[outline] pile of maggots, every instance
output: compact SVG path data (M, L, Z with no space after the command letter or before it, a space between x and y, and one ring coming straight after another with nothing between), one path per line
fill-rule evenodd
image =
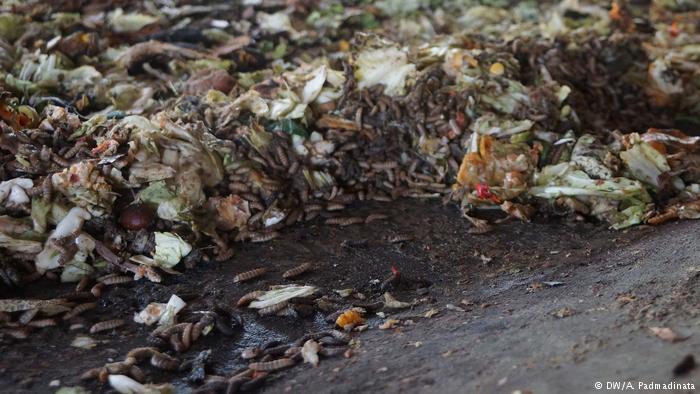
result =
M368 302L363 294L347 289L323 295L315 287L290 284L270 286L268 290L257 290L244 294L234 305L239 309L233 309L229 306L218 304L209 310L199 310L194 306L181 312L178 318L169 325L156 327L147 340L148 346L131 349L122 361L116 361L88 370L81 375L81 379L88 381L94 380L109 384L119 391L128 386L135 390L153 390L157 392L167 392L173 388L167 384L160 385L142 384L147 378L141 367L147 364L156 369L187 374L187 382L200 387L193 391L198 393L217 392L247 392L261 386L270 374L292 367L302 362L318 367L320 359L342 355L347 358L353 357L353 343L351 333L364 331L369 327L363 316L383 310L397 310L414 307L416 303L400 302L386 292L383 297L384 301ZM309 333L289 343L275 340L241 350L240 358L249 365L226 376L210 373L208 362L212 350L203 350L192 356L184 358L191 346L202 337L216 331L221 335L228 336L234 335L236 330L245 330L240 308L255 308L262 317L273 315L296 318L312 316L317 310L327 314L325 320L335 328ZM415 282L403 277L394 269L380 287L382 291L399 287L426 286L425 282ZM253 281L268 273L264 267L237 274L233 279L234 283ZM315 265L309 262L292 268L280 274L283 279L293 279L312 270ZM125 323L122 319L96 323L90 330L91 334L120 327ZM255 306L251 304L271 299L277 300L268 306Z

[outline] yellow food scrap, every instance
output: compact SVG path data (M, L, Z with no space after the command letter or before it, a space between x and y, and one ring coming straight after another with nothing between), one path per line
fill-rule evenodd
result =
M351 309L342 313L336 320L336 325L344 329L347 326L355 326L359 324L364 323L364 319L363 319L361 314L355 310Z
M499 76L503 75L505 71L505 68L503 64L499 62L495 62L497 63L492 64L489 70L489 71L492 75Z

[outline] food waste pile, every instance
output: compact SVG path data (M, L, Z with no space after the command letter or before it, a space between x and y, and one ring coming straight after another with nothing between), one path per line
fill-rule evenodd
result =
M616 229L700 217L700 7L694 1L626 1L388 0L378 1L250 0L228 3L166 0L134 1L5 1L0 8L0 274L0 316L1 340L22 340L33 330L65 323L97 306L95 301L108 286L135 280L162 282L202 262L236 263L235 244L243 242L266 242L278 237L282 228L316 219L330 226L359 225L386 218L380 214L357 216L349 208L370 200L385 202L407 197L457 205L475 233L498 231L499 221L556 218L596 222ZM161 392L173 387L141 385L149 380L137 366L144 361L166 370L181 368L175 355L215 328L222 317L215 311L191 314L189 321L177 321L187 302L175 295L168 300L156 300L133 318L139 323L155 325L154 345L134 350L123 360L86 372L86 379L100 379L121 392ZM256 362L235 376L209 380L210 389L250 390L268 373L304 361L317 365L319 355L342 354L351 338L342 329L362 327L364 312L381 307L369 302L363 308L347 309L333 317L337 329L310 334L293 344L245 355ZM234 307L256 308L260 315L309 314L318 304L320 289L309 285L280 285L246 294ZM11 298L12 291L42 278L78 285L70 298L49 300ZM110 320L86 328L92 335L119 327L125 320ZM252 280L270 269L264 266L231 279L231 283ZM385 292L382 307L411 307ZM288 279L314 268L310 262L283 274ZM194 360L203 372L208 354Z

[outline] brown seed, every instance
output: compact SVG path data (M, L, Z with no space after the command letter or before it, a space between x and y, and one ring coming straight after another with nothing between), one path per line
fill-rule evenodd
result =
M275 371L293 366L295 363L292 359L288 358L282 358L277 360L267 362L263 362L253 363L249 364L249 368L255 371L270 372Z
M144 205L132 205L123 210L120 216L119 223L125 228L131 230L138 230L146 228L150 226L154 219L153 211L148 207Z
M93 325L90 329L90 333L93 334L99 332L113 329L121 326L125 324L125 321L121 319L113 319L115 320L110 320L97 323Z
M292 278L302 274L308 271L313 268L313 264L309 262L300 265L296 267L286 271L283 273L282 277L286 279Z
M166 354L158 352L154 352L150 360L151 365L157 368L167 370L174 370L178 368L180 364L180 360Z
M254 291L246 294L241 297L237 302L237 306L245 306L247 305L255 299L265 293L265 291Z
M77 306L63 316L63 320L68 320L83 313L84 312L89 310L94 309L97 307L97 303L93 302L89 302L91 303L85 303L77 305Z
M250 280L258 277L261 276L267 272L267 268L263 267L244 272L237 275L233 278L234 283L242 282Z

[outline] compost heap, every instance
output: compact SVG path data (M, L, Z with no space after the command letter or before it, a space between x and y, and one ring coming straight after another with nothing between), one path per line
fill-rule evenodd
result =
M62 2L5 1L0 16L0 118L0 241L3 283L14 286L47 275L69 282L117 269L160 282L162 275L203 260L232 260L234 242L272 240L280 228L317 217L331 217L348 205L367 200L390 201L404 196L457 202L477 233L493 227L478 215L481 208L493 207L526 222L536 215L598 220L618 229L639 224L700 217L700 137L686 135L674 127L697 133L700 110L700 7L697 2L656 0L650 2L564 1L557 3L530 1L310 1L247 0L238 4L156 0L141 2L66 1Z

